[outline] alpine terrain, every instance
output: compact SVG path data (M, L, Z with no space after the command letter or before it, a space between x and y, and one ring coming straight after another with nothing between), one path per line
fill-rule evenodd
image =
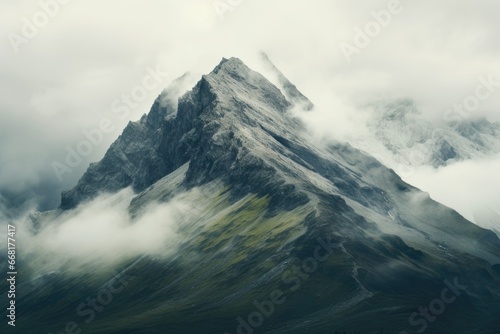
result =
M436 171L467 160L478 161L500 158L500 124L489 121L485 118L476 118L454 119L447 122L437 122L427 120L414 102L408 98L387 103L378 103L371 106L372 113L367 122L367 132L362 135L353 136L348 140L353 146L362 150L373 156L390 168L394 169L403 179L414 184L413 174L419 167L428 168ZM487 205L471 210L455 205L451 205L454 209L471 219L478 225L494 231L500 237L500 213L498 207L491 207Z
M434 201L426 194L402 181L398 175L374 158L344 143L321 145L312 140L302 123L291 115L290 110L297 105L314 112L313 104L275 68L275 85L236 58L224 59L208 74L203 76L189 92L177 98L175 83L157 98L149 113L136 122L130 122L99 163L92 163L74 188L63 193L60 209L32 215L33 233L40 234L54 222L64 220L103 194L111 194L109 205L125 205L132 225L147 213L152 204L167 202L180 198L193 204L193 208L183 214L177 232L177 246L170 256L143 255L124 260L113 270L125 284L123 290L101 293L113 275L88 269L78 274L45 263L46 272L24 272L18 285L19 333L221 333L309 333L466 333L477 334L500 333L500 240L493 232L476 226L452 210ZM472 139L459 147L451 147L439 138L439 155L431 155L432 164L442 164L449 158L468 154L469 145L489 145L488 138L470 133Z
M369 135L362 138L354 138L353 144L360 147L390 165L395 162L406 166L420 166L427 165L435 167L444 166L457 161L487 157L500 153L500 124L489 121L485 118L472 118L459 121L447 122L437 125L425 119L413 101L408 98L387 103L383 103L373 106L374 112L368 122Z

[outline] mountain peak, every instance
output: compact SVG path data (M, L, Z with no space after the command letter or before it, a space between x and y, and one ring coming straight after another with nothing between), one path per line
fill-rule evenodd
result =
M266 67L276 76L279 83L282 88L283 92L288 99L295 104L302 106L304 110L308 111L312 110L314 106L312 102L299 91L295 85L286 78L283 74L274 64L270 59L266 53L261 52L260 56Z
M237 81L248 81L258 73L252 70L242 61L238 58L234 57L228 58L223 58L217 66L213 70L210 74L203 76L204 78L208 76L212 77L216 77L220 79L221 77L228 76L232 78Z
M417 107L415 103L412 99L404 98L406 99L400 99L383 105L381 109L383 118L391 120L401 120L406 119L410 115L416 115L421 114Z
M214 73L218 73L222 70L231 71L238 70L242 70L246 73L249 69L239 58L233 57L227 58L223 57L219 64L215 67L213 71Z
M264 144L262 137L268 137L269 133L262 133L262 128L281 136L288 132L300 132L301 126L286 113L293 105L285 96L281 90L262 75L250 69L239 58L223 58L213 71L201 78L191 90L179 97L178 87L182 86L187 76L174 82L154 103L150 113L138 122L130 122L119 137L111 146L102 160L96 164L92 164L74 188L62 194L61 209L70 209L82 202L93 198L101 192L112 192L131 186L137 191L142 191L164 176L192 160L187 180L192 180L192 184L215 178L207 167L213 157L206 156L207 152L222 157L220 171L228 167L234 157L223 154L225 150L232 150L234 154L251 151L257 145L259 150L265 150L272 140L268 138ZM255 157L251 157L252 163L259 164Z
M249 68L239 59L234 57L229 59L223 58L210 74L204 75L195 88L195 92L201 89L204 93L212 96L218 103L217 111L245 111L245 113L252 111L260 113L266 113L269 109L283 113L287 111L293 104L286 97L283 91L261 74ZM259 118L259 114L253 116Z
M230 84L232 88L242 86L244 92L238 92L247 94L264 93L267 99L272 96L274 100L280 100L285 99L287 103L283 103L285 109L293 105L299 105L305 110L310 110L314 107L313 103L306 98L283 74L271 61L265 53L261 53L261 60L268 73L275 79L270 82L268 78L251 69L242 61L238 58L232 57L228 59L223 57L221 61L208 76L214 79L218 83L223 83Z

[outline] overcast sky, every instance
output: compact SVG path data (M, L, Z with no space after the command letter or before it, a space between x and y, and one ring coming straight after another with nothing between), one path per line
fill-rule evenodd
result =
M28 1L24 0L5 0L0 3L0 85L0 204L12 198L32 198L45 209L59 205L59 191L73 186L91 161L98 161L129 120L135 120L148 111L154 99L168 83L185 72L207 73L224 57L238 56L251 66L258 52L265 51L281 71L322 110L322 130L350 131L356 128L354 113L357 106L375 100L406 97L414 99L426 115L439 121L447 109L473 95L481 79L491 77L500 83L500 22L498 18L500 2L496 0L402 1L396 6L387 1L344 1L186 0L180 1L158 0L141 1L121 0L59 0ZM83 131L91 131L102 124L104 118L107 129L112 128L81 162L59 179L53 169L53 162L64 163L68 147L74 149L85 138ZM481 101L474 114L500 121L500 91ZM144 85L144 79L155 71L154 81L148 80L146 95L139 100L130 101L122 115L112 112L123 96ZM363 30L372 28L367 40L355 42L358 29ZM374 11L391 15L379 14L382 25L374 26ZM44 14L42 7L53 15Z

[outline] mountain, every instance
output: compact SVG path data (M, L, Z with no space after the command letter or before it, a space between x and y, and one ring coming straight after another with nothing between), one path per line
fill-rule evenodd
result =
M18 307L22 315L18 328L22 333L59 332L68 326L89 333L332 333L393 333L423 331L430 333L497 333L500 328L500 241L495 234L471 223L452 210L430 199L428 195L402 181L399 176L372 157L344 143L321 146L312 140L302 123L289 113L295 103L312 111L313 105L274 68L277 79L274 84L236 58L224 59L189 91L176 99L176 82L157 98L149 113L136 122L130 122L100 162L91 165L74 188L63 193L59 210L38 214L32 217L37 232L80 211L103 193L115 194L103 206L124 205L133 222L147 213L152 203L165 202L181 197L195 206L185 214L177 232L179 247L172 256L164 257L145 255L130 259L115 269L122 276L133 277L124 291L113 296L104 309L90 311L82 318L79 304L104 290L109 277L86 269L79 275L51 269L44 273L26 273L19 284ZM45 250L41 249L29 261L37 261Z
M495 159L500 155L500 123L491 122L484 118L477 118L465 119L459 122L442 122L430 121L425 118L412 100L404 99L385 103L371 104L371 115L367 121L367 132L362 135L354 136L348 139L352 145L377 158L388 167L393 169L408 182L419 185L419 178L413 175L417 172L431 171L435 173L446 171L448 167L453 168L460 162L472 161L479 162ZM491 229L500 237L500 223L498 209L484 204L478 204L472 209L453 203L446 203L481 227ZM444 182L440 187L449 187Z
M405 99L374 105L374 112L367 122L370 133L362 138L356 138L351 142L356 146L374 155L388 165L393 165L394 161L403 166L431 166L436 167L445 166L453 162L486 157L500 153L500 124L491 122L484 118L474 119L467 119L460 122L448 123L443 122L438 125L425 119L413 101Z

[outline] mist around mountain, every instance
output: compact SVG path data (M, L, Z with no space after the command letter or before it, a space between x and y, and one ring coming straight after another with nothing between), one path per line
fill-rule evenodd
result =
M473 117L457 120L442 121L429 120L420 110L417 104L409 98L389 102L372 104L367 109L370 116L366 119L366 131L349 137L349 143L375 157L393 170L406 181L430 193L433 198L459 212L468 219L485 228L491 229L500 236L500 220L496 218L500 213L497 191L499 184L494 172L500 168L500 123L490 121L484 117L478 118Z
M313 104L268 61L275 75L271 81L235 58L223 59L209 74L202 76L191 90L177 98L181 78L156 99L149 113L136 122L130 122L100 161L91 165L74 188L63 193L59 209L31 215L27 223L16 222L23 234L21 262L26 269L19 284L20 331L24 333L61 332L70 329L84 333L326 333L342 332L359 333L497 333L500 328L500 240L495 234L468 221L457 212L432 200L427 194L404 182L396 173L371 156L343 142L319 144L292 111L297 108L314 113Z
M373 111L367 123L369 134L364 138L353 139L358 145L389 164L396 163L410 167L431 166L436 168L464 160L484 158L500 153L500 123L491 122L484 118L472 118L454 122L433 122L427 119L419 110L417 105L409 99L377 104L371 107ZM383 146L383 149L377 146Z

